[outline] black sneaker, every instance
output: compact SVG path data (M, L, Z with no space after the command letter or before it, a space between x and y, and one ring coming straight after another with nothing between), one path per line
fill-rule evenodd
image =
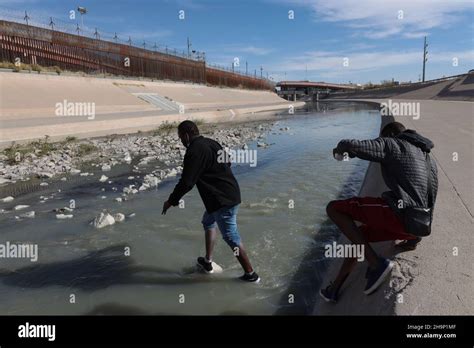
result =
M243 276L239 277L240 280L250 282L258 283L260 282L260 278L256 272L252 272L251 274L245 273Z
M324 289L320 289L319 295L327 302L336 303L338 298L337 292L333 290L333 284L332 282Z
M197 261L197 265L201 267L204 271L206 273L213 273L214 271L212 266L212 262L207 262L205 258L203 257L198 257Z
M421 238L420 237L416 237L416 239L408 240L401 240L395 243L395 248L400 251L411 251L416 249L417 245L421 242Z
M395 263L387 259L380 259L379 264L376 269L372 270L369 269L367 273L367 284L364 293L368 295L374 292L383 282L390 273Z

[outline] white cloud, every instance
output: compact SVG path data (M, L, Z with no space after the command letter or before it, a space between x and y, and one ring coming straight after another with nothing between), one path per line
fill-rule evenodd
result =
M411 33L404 33L404 37L411 39L417 39L422 38L429 35L429 33L427 32L413 32Z
M247 47L241 47L239 51L256 55L266 55L272 52L274 50L261 47L249 46L245 46Z
M263 56L268 54L272 52L274 50L267 48L263 47L259 47L251 45L231 44L227 45L225 45L221 50L226 52L229 53L234 53L239 54L245 53L254 55L259 56Z
M267 68L274 71L301 72L307 70L317 72L319 76L326 77L331 77L344 76L348 74L355 74L378 70L386 70L397 67L399 71L401 67L416 64L421 64L422 60L422 52L418 51L390 51L345 53L338 51L334 52L322 51L316 51L308 52L300 56L286 59L282 64L275 65ZM471 65L474 63L474 50L467 50L465 51L438 51L430 52L428 56L429 62L451 64L453 59L456 58L460 61L467 62ZM344 66L344 59L347 58L348 66Z
M443 28L454 24L468 11L474 10L474 2L470 0L457 0L453 1L441 0L340 0L336 1L320 0L292 0L288 2L298 5L309 7L314 10L317 21L340 22L355 30L361 35L370 38L378 39L400 34L408 38L417 37L417 33L425 32L431 29L439 27Z

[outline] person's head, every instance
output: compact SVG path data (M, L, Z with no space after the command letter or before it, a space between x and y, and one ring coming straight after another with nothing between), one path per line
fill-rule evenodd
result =
M402 124L398 122L392 122L388 124L382 129L381 136L384 137L395 137L405 131L406 129L403 124Z
M181 141L186 148L188 147L191 141L194 137L199 136L199 131L197 125L193 122L189 120L185 120L178 125L178 135Z

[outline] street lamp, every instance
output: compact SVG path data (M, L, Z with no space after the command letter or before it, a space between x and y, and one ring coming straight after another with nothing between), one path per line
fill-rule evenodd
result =
M78 7L77 10L80 14L81 16L81 29L83 30L84 26L83 28L83 15L87 14L88 11L87 10L85 7Z

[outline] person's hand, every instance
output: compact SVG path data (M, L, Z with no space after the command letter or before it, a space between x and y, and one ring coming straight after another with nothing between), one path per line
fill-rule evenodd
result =
M336 147L335 149L334 147L333 152L333 157L336 158L336 155L339 154Z
M163 205L162 215L166 215L167 210L172 206L168 201L165 201Z

